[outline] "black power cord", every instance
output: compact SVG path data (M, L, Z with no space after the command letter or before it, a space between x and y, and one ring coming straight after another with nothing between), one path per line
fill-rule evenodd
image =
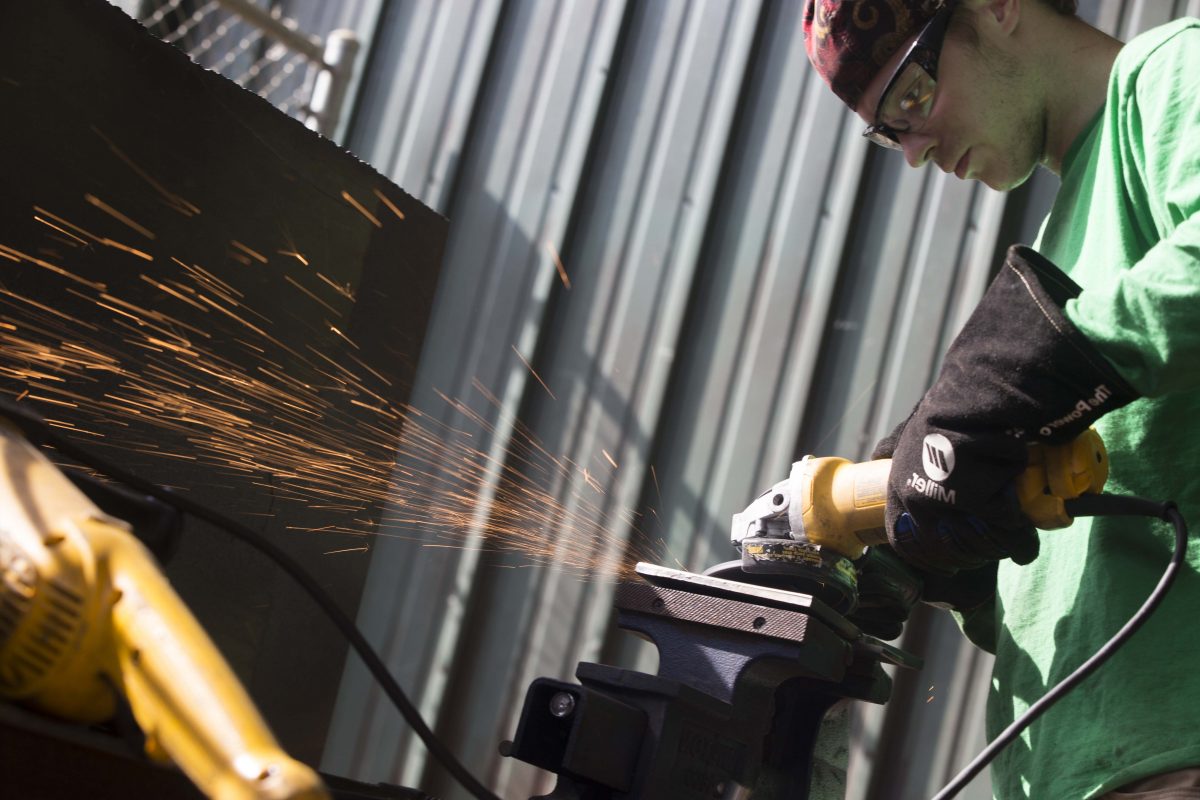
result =
M1187 528L1184 520L1173 502L1160 503L1134 497L1125 497L1101 494L1085 496L1065 503L1068 516L1148 516L1171 522L1175 530L1175 548L1169 563L1158 583L1141 607L1115 635L1074 671L1051 689L1005 729L932 799L947 800L955 796L994 759L996 755L1056 702L1108 660L1146 621L1163 599L1183 566L1187 545Z
M52 446L61 453L123 484L226 531L267 556L295 580L312 598L351 645L392 702L432 755L467 791L480 800L500 800L497 796L475 778L427 725L362 632L333 599L295 559L254 530L203 505L144 479L92 453L59 434L37 415L10 402L0 400L0 413L19 427L28 439L35 444Z

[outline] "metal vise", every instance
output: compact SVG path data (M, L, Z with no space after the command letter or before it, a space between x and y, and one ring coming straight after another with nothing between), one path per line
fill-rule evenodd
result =
M502 743L500 752L558 774L556 788L542 800L693 800L803 800L808 799L816 737L823 716L841 697L884 703L891 693L891 680L881 663L918 668L921 660L864 634L843 617L809 595L640 563L636 571L648 582L621 584L615 597L619 627L643 635L655 643L661 659L657 676L593 663L580 663L576 671L579 684L541 678L529 686L514 741Z

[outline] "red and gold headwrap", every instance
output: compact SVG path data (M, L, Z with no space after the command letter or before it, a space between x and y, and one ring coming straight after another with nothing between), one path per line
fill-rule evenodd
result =
M842 101L851 108L857 107L859 99L870 82L901 45L918 34L948 0L807 0L804 10L804 45L808 52L808 59ZM1050 6L1061 14L1075 14L1078 0L1051 0Z
M808 0L803 18L803 32L809 59L837 96L854 110L865 89L881 68L906 41L918 34L942 4L942 0Z

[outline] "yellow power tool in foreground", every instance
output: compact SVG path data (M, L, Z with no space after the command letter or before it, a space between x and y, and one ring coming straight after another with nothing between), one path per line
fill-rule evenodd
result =
M147 753L160 760L173 760L207 796L224 800L316 800L329 797L316 771L284 754L228 664L156 566L152 556L122 522L104 514L10 423L0 419L0 696L68 720L91 724L112 718L122 695L147 738Z
M845 614L853 610L857 600L857 575L854 563L868 546L887 543L884 516L891 459L854 463L842 458L807 456L793 464L789 477L769 489L732 520L731 541L742 554L741 567L749 582L764 582L814 594ZM1101 490L1108 477L1108 457L1100 436L1092 428L1070 443L1058 446L1030 445L1028 466L1017 482L1017 495L1023 512L1040 529L1062 528L1072 523L1063 502Z

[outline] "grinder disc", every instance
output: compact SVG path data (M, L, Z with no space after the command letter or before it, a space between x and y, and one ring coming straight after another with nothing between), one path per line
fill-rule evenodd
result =
M721 563L708 569L704 574L750 584L782 589L811 595L821 600L842 615L854 612L858 601L857 575L852 563L842 555L803 541L764 537L744 539L742 543L743 559Z

